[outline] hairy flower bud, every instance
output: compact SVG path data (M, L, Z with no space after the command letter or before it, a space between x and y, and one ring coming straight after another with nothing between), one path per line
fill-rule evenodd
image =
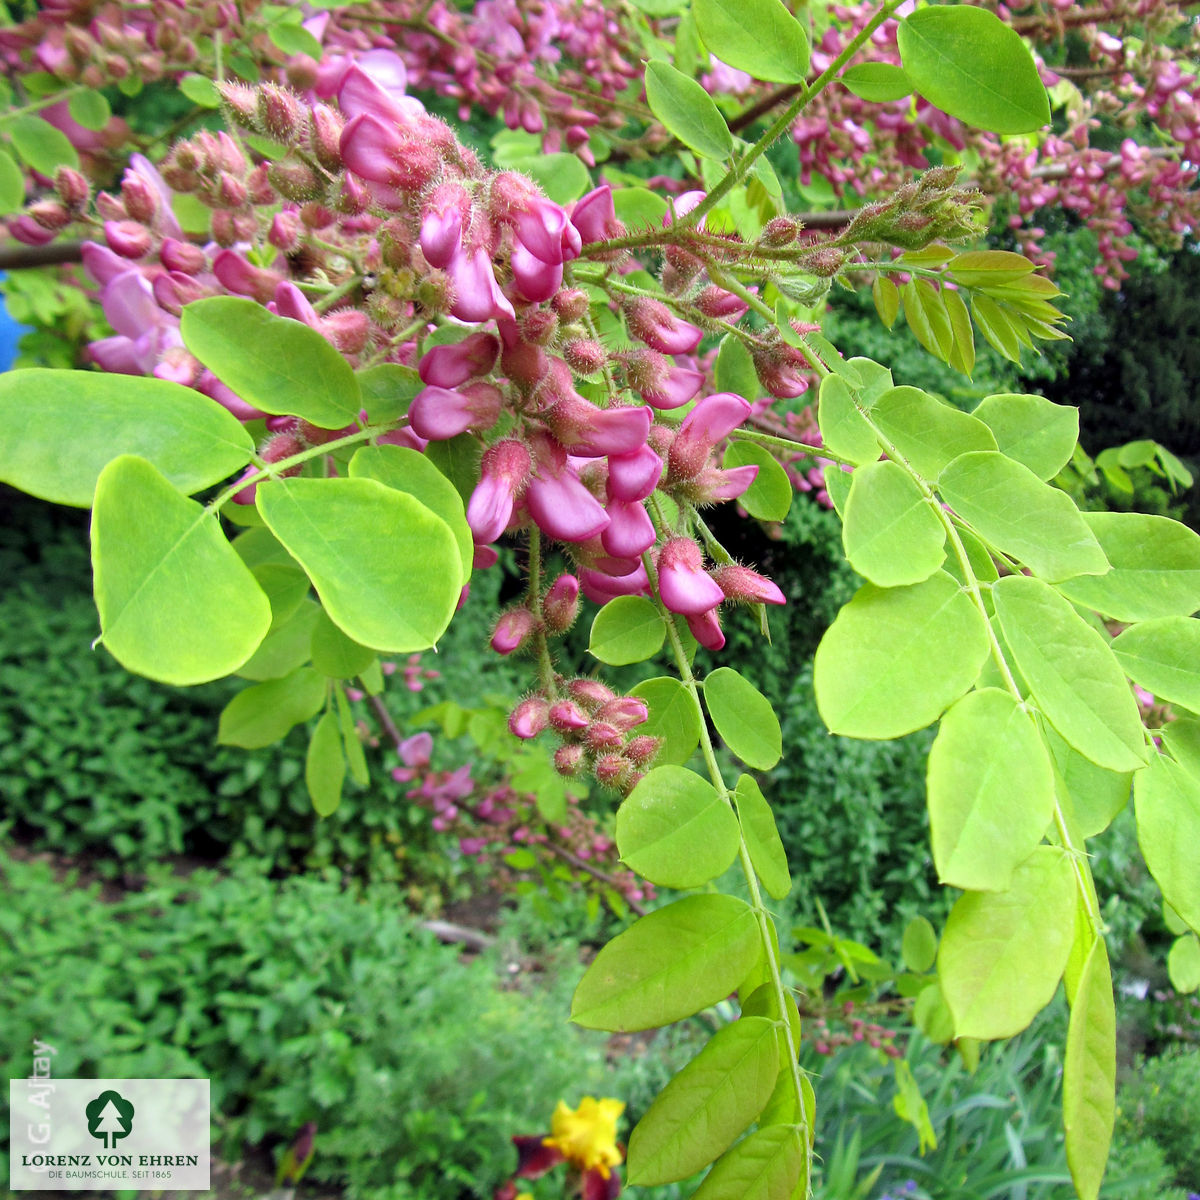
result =
M258 104L258 94L254 88L238 82L225 81L217 86L227 108L228 115L234 123L251 132L262 132L259 121Z
M65 166L60 166L54 174L54 188L61 202L73 213L81 212L85 208L90 197L90 186L87 179L80 172Z
M561 733L569 733L586 728L590 723L588 716L580 706L571 700L557 702L550 707L549 714L549 722L551 727Z
M510 732L518 738L531 739L544 730L547 726L550 707L545 699L536 696L527 698L516 705L509 716L508 725Z
M581 704L589 711L595 711L613 699L613 691L599 680L584 678L579 678L570 681L567 686L568 695Z
M521 648L537 630L537 620L528 608L521 606L507 611L500 616L494 628L490 643L492 649L502 655L508 655Z
M576 619L579 608L579 581L573 574L563 574L558 577L547 592L542 604L543 617L549 630L556 633L562 633L569 629Z
M152 244L151 235L145 227L134 221L105 221L104 226L104 234L105 240L110 249L120 256L131 259L138 259L148 253Z
M559 774L569 777L576 775L582 766L585 758L585 748L579 744L565 744L558 747L555 752L553 758L555 769Z
M308 114L300 99L288 89L272 83L264 83L258 89L257 113L260 124L267 136L286 145L297 145L308 133Z

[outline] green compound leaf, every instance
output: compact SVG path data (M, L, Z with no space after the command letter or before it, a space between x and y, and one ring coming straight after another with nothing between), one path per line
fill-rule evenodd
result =
M682 767L668 765L654 768L639 781L617 811L616 840L620 857L627 866L656 885L678 889L696 888L722 874L734 862L739 846L739 824L731 808L704 778Z
M1083 574L1102 574L1109 569L1108 560L1073 501L1062 491L1042 482L1030 469L1000 453L983 451L963 454L945 467L936 486L944 501L986 541L1027 565L1036 574L1055 582Z
M1041 480L1048 481L1058 474L1071 459L1078 437L1078 409L1056 404L1039 395L1025 394L996 394L985 397L971 414L986 424L992 431L1001 453L1027 467Z
M270 40L286 55L304 55L319 61L323 53L321 44L314 35L300 25L280 22L276 22L268 26L267 31Z
M1011 888L1004 892L967 892L957 900L947 920L938 955L938 971L943 993L952 1012L956 1036L986 1039L1006 1038L1020 1032L1052 998L1068 960L1074 933L1075 879L1069 858L1057 847L1040 846L1014 873Z
M984 617L947 573L939 571L926 581L909 587L882 589L868 583L844 606L818 646L814 662L814 683L819 713L833 733L862 738L894 738L927 726L972 686L989 651Z
M1001 134L1029 133L1044 127L1050 120L1049 102L1032 56L1019 35L989 11L966 5L935 5L917 10L898 24L898 44L904 69L916 90L935 106L971 126Z
M333 814L339 806L346 774L346 765L338 717L331 711L326 711L318 722L311 737L306 757L305 781L314 809L320 817L327 817Z
M1185 617L1164 617L1131 625L1112 642L1111 649L1130 678L1158 698L1200 713L1200 621Z
M701 39L712 54L731 66L747 72L760 81L784 83L802 83L807 75L810 55L808 39L803 27L779 0L694 0L693 9Z
M691 1200L788 1200L805 1195L807 1154L798 1128L794 1125L774 1125L759 1130L737 1144L713 1168Z
M738 898L719 894L689 896L641 918L602 949L584 975L573 997L571 1017L579 1025L618 1033L659 1027L699 1012L734 992L762 954L758 925L753 910Z
M337 706L339 727L349 773L354 782L363 788L370 784L370 775L363 747L348 698L343 687L338 687L334 689Z
M6 216L18 212L24 204L25 196L25 186L24 175L11 156L4 151L0 151L0 216Z
M1148 867L1168 903L1191 928L1200 930L1200 872L1196 871L1195 848L1200 842L1200 782L1179 764L1156 754L1149 766L1134 776L1134 794L1139 846Z
M996 449L995 437L983 422L944 403L928 393L908 385L889 389L876 401L871 410L871 420L891 442L903 458L926 480L934 481L952 460L969 451Z
M512 161L511 169L519 171L533 178L551 200L560 205L566 205L577 199L589 188L590 180L587 169L581 160L573 153L558 152L518 158Z
M1200 780L1200 720L1184 717L1168 723L1160 731L1164 746L1174 760L1186 769L1191 775Z
M1200 987L1200 938L1190 932L1176 938L1168 954L1167 967L1172 987L1178 992L1185 994L1197 991Z
M785 471L773 454L766 447L744 440L732 440L727 449L723 461L723 467L732 468L747 465L758 466L758 474L750 487L738 498L738 502L751 516L763 521L781 521L786 518L794 495L794 488Z
M1063 1114L1068 1165L1080 1200L1097 1200L1106 1165L1115 1121L1116 1055L1116 1023L1112 980L1104 938L1097 938L1088 954L1074 998L1068 1030L1063 1071Z
M25 164L44 176L53 177L58 167L64 165L74 169L79 167L79 158L74 146L62 131L39 116L25 115L9 121L5 128L18 155Z
M765 889L774 899L782 900L790 893L792 884L785 851L780 838L772 810L753 777L743 774L739 778L734 796L743 835L752 864Z
M922 973L929 970L935 963L938 943L936 932L928 919L922 916L917 916L912 919L906 927L902 939L902 959L907 969L913 972Z
M362 448L356 452L349 465L350 478L369 478L412 496L445 522L453 533L458 546L461 570L461 585L469 581L473 563L473 542L471 532L466 522L463 500L455 486L428 457L410 448L386 445Z
M1077 614L1069 602L1042 581L1022 576L1008 576L993 584L992 595L1004 637L1039 709L1063 739L1092 762L1111 771L1132 771L1143 765L1148 756L1137 704L1122 671L1103 637Z
M223 535L217 517L180 493L145 459L123 454L102 470L97 483L91 533L94 591L105 646L126 669L166 683L182 686L206 682L231 673L248 660L266 634L271 622L270 604L248 568Z
M1078 833L1087 840L1103 832L1128 803L1131 795L1132 772L1113 772L1099 767L1077 752L1050 727L1044 733L1058 773L1069 794Z
M628 1152L628 1177L630 1185L649 1186L686 1179L714 1160L760 1115L773 1091L779 1071L779 1053L775 1022L763 1016L746 1016L718 1031L694 1060L681 1070L659 1095L631 1133Z
M899 464L889 461L867 463L853 472L851 488L845 504L843 542L847 558L856 571L878 586L891 587L918 583L932 575L945 561L945 530L939 517L913 478Z
M722 667L710 673L704 681L704 701L716 729L730 750L750 766L763 770L773 767L780 759L782 752L782 737L779 722L769 701L751 684L735 670Z
M311 638L311 655L314 668L321 674L334 679L352 679L364 673L377 658L375 652L359 644L349 637L329 619L328 615L322 610L314 625Z
M653 656L661 648L666 636L666 629L658 608L645 597L617 597L602 607L593 621L588 650L594 657L610 665L625 665L643 661Z
M855 464L865 464L879 459L881 451L875 430L856 404L849 386L840 376L830 374L823 379L820 386L818 405L818 423L824 444L835 454Z
M205 76L197 74L190 74L182 77L178 82L179 91L194 104L202 108L213 109L219 108L222 101L221 95L215 83Z
M929 755L927 781L933 855L940 881L965 890L1004 891L1010 886L1013 872L1036 848L1053 818L1055 798L1051 760L1031 718L1008 693L991 687L963 696L945 715Z
M699 746L703 719L699 704L694 695L679 681L671 677L656 677L644 681L633 688L630 694L646 701L649 708L648 720L639 727L639 733L664 739L655 761L661 765L684 765Z
M901 68L891 64L879 62L858 63L843 71L839 81L859 98L870 102L885 103L901 99L911 93L913 85Z
M927 280L918 278L909 281L902 288L905 318L917 340L927 352L948 363L953 345L953 330L942 293Z
M257 505L268 527L308 573L330 618L356 642L382 652L407 653L430 648L447 628L460 596L458 547L450 527L416 499L370 479L297 479L267 481L258 486Z
M310 667L303 667L284 677L263 682L244 689L235 696L220 714L217 741L221 744L234 745L249 749L270 745L284 737L296 725L312 718L324 705L328 688L327 680Z
M647 101L653 113L672 135L700 156L726 160L733 152L733 139L724 119L713 101L700 85L664 62L655 60L646 65L645 80Z
M1099 577L1076 578L1059 587L1065 596L1119 621L1131 622L1169 616L1188 616L1200 609L1200 536L1186 526L1164 517L1137 513L1084 513L1084 518L1112 566L1108 573Z
M878 275L872 285L872 299L881 322L887 330L891 330L900 311L900 293L896 285L889 279Z
M246 298L223 296L196 301L184 307L180 330L187 349L246 402L270 414L292 414L322 428L339 429L357 421L362 404L358 382L351 367L337 350L314 330L300 322L271 314L254 301Z
M190 388L157 379L66 370L29 369L0 375L0 422L5 432L0 441L0 480L50 502L89 508L101 470L121 454L136 455L152 464L172 485L189 494L218 483L248 463L255 445L239 421L220 405Z

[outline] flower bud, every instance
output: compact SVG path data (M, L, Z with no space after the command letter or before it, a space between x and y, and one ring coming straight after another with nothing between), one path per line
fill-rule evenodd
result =
M206 256L199 247L173 238L166 238L162 244L159 255L161 264L172 272L180 272L189 276L197 274L205 268Z
M265 83L259 87L257 110L259 122L267 136L286 145L295 145L307 134L308 128L307 112L297 96L288 89L272 83Z
M613 699L613 692L604 684L598 680L585 678L579 678L570 681L567 686L568 695L590 711L594 712Z
M309 143L314 156L322 167L331 172L339 172L342 168L340 141L344 125L341 115L325 104L317 104L312 109L309 130Z
M270 243L285 254L290 254L299 246L303 225L299 213L294 210L284 210L274 215L267 237Z
M660 553L658 564L659 591L663 604L672 612L695 616L714 608L724 600L724 593L703 568L703 554L699 545L690 538L679 537L668 541Z
M42 228L51 231L56 231L63 228L71 222L71 215L65 206L57 201L48 199L38 201L30 205L27 211L29 216Z
M134 221L105 221L104 226L104 237L109 248L122 257L133 259L141 258L150 251L152 242L151 235L145 227Z
M608 360L606 352L600 343L591 339L576 339L566 343L563 349L564 358L573 371L581 375L590 375L600 371Z
M594 752L617 749L621 746L623 739L621 731L614 725L608 722L596 720L592 722L588 727L584 735L584 741L588 748Z
M589 299L587 293L579 288L560 290L552 299L551 306L562 322L569 323L579 321L589 310Z
M522 606L508 610L499 617L490 641L491 648L501 655L508 655L521 648L537 630L537 621L529 609Z
M569 629L576 619L579 608L579 583L577 578L570 574L563 574L557 578L545 596L542 606L543 617L549 630L556 633L562 633Z
M526 740L535 737L546 728L550 709L548 702L541 697L534 696L524 699L515 706L509 717L508 726L511 733L515 736Z
M662 744L662 739L658 737L649 735L642 735L632 739L625 745L623 753L635 766L641 767L648 766L657 755Z
M796 240L801 228L801 224L789 216L776 216L767 222L762 231L761 240L764 245L775 248L786 247Z
M549 708L549 723L552 728L561 733L568 733L586 728L590 723L589 717L579 705L571 700L557 702Z
M60 166L55 173L54 180L55 191L62 203L72 212L80 212L85 208L90 197L90 186L87 180L80 172L65 166Z
M243 128L252 132L261 132L258 115L258 94L254 88L240 83L227 81L217 86L227 107L228 113L233 122Z
M557 772L561 775L569 777L576 775L583 764L585 755L584 746L577 744L565 744L558 747L554 754L554 765Z
M620 754L616 753L607 753L601 755L596 759L593 770L596 778L602 785L619 791L628 781L632 771L632 767L629 761Z
M649 710L647 703L642 699L630 696L622 696L613 699L603 706L597 714L597 720L610 723L623 732L627 731L648 720Z
M785 604L786 599L782 592L774 582L751 569L733 564L717 567L712 573L712 578L718 585L728 600L753 603Z

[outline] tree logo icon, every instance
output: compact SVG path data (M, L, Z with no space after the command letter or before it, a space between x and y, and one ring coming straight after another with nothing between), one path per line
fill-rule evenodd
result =
M113 1149L117 1140L128 1136L131 1131L135 1109L134 1105L114 1090L106 1090L86 1105L85 1112L89 1132L92 1136L102 1140L106 1149Z

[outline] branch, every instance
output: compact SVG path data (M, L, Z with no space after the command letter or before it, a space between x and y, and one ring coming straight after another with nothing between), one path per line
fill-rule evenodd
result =
M542 845L548 850L576 868L585 872L617 891L621 891L620 883L614 877L594 866L565 848L549 840ZM633 899L625 898L625 902L630 909L640 917L646 915L646 909Z
M0 247L0 270L6 271L69 263L77 263L82 261L82 241L63 241L40 246L32 246L20 244Z

